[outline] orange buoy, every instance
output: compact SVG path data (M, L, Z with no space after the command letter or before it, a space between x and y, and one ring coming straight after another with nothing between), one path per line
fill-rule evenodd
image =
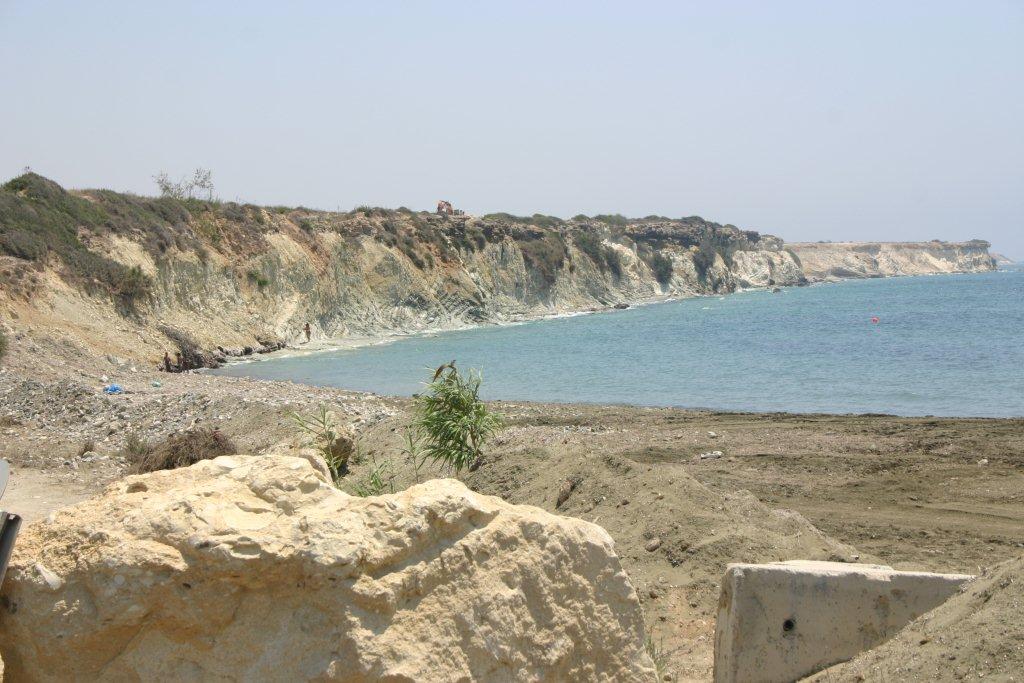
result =
M870 319L872 323L877 324L878 324L880 320L879 317L875 316L874 316Z

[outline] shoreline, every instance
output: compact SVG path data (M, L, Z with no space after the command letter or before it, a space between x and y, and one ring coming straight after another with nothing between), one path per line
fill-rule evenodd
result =
M597 524L609 535L660 639L675 652L680 680L711 680L717 585L727 562L836 558L822 544L847 543L849 555L911 571L973 572L1022 553L1024 535L1024 418L933 417L655 408L627 404L501 400L491 404L507 421L489 444L482 468L462 478L475 492ZM31 523L46 519L53 511L92 497L128 473L127 444L134 437L155 444L188 430L211 428L232 441L238 453L265 456L300 454L310 443L291 415L313 415L322 404L355 435L359 454L341 487L348 493L385 466L391 473L390 485L400 491L420 480L451 476L430 465L415 471L403 454L402 436L412 417L408 398L278 380L189 372L173 375L143 367L117 376L99 358L85 381L70 374L38 382L25 367L11 366L0 370L0 418L4 418L0 451L13 465L5 506ZM96 378L103 371L124 382L125 394L104 395ZM555 504L562 483L576 476L583 482L565 505ZM665 551L647 550L650 534L662 540Z
M740 288L732 292L684 295L665 295L627 302L627 308L620 308L615 305L583 310L525 315L521 318L431 327L405 332L390 332L373 335L357 335L350 337L333 337L312 340L307 343L287 343L283 349L247 356L229 356L221 368L288 358L297 358L389 344L406 339L479 329L508 327L542 321L616 312L622 310L695 299L721 299L743 293L762 292L772 293L773 287L783 291L796 288L813 287L865 281L942 276L972 275L987 272L1007 272L1020 268L1020 263L1009 267L1001 267L993 271L965 271L886 275L874 277L825 278L807 282L806 284ZM215 376L217 368L201 368L192 370Z
M431 327L413 331L384 333L377 335L360 335L349 337L332 337L295 345L289 344L278 350L247 356L229 356L221 367L226 367L287 358L296 358L388 344L405 339L437 335L446 333L515 326L548 320L573 318L582 316L609 313L652 305L692 299L729 296L740 291L726 294L699 294L691 296L662 296L628 303L627 308L620 308L615 305L595 309L529 315L515 319L487 321L481 323ZM213 375L218 368L200 368L189 371ZM770 291L763 288L750 288L742 291Z
M810 305L815 311L835 298L873 306L879 297L893 299L888 308L880 303L883 318L888 310L903 317L903 292L927 291L941 298L944 292L975 291L995 281L991 275L970 273L942 274L961 276L929 285L891 284L863 282L843 290L816 289L818 285L849 283L850 279L814 282L808 287L818 292L789 292L790 299L775 299L767 288L745 288L729 293L647 299L630 307L639 309L658 304L677 303L668 310L637 314L631 317L535 327L528 330L498 330L524 324L616 311L614 307L493 321L477 325L443 325L407 333L324 340L250 358L238 359L206 374L293 382L306 386L370 392L382 396L408 397L422 390L411 367L428 366L433 356L450 352L473 367L485 367L497 373L484 396L487 401L526 401L566 405L611 406L737 413L848 416L880 415L905 418L1024 419L1020 406L985 401L944 400L940 389L949 383L937 380L929 385L937 392L929 397L927 388L912 396L889 395L882 389L831 397L816 384L809 388L810 394L792 389L793 381L783 381L785 391L777 396L746 395L732 382L714 392L714 379L696 379L693 388L676 390L661 381L655 391L640 391L622 377L623 387L602 384L591 389L581 384L570 390L546 383L534 388L508 375L510 365L526 361L518 355L508 362L485 358L506 345L514 349L535 335L571 338L580 330L622 330L649 323L662 330L661 321L701 314L698 307L721 309L718 325L726 324L730 338L746 329L745 320L789 315ZM404 340L411 342L400 349L355 351L365 347L385 345ZM859 332L837 332L846 345L859 343ZM388 373L380 369L399 359L407 366ZM682 323L678 331L704 329L701 322ZM694 348L704 350L718 338L707 330L712 336ZM493 328L482 336L450 333L480 330ZM759 373L750 380L763 389L766 380ZM245 366L265 360L281 360L268 366ZM568 373L578 362L566 359ZM986 364L980 371L991 373L997 370ZM709 368L719 367L724 361L712 360ZM663 361L673 368L671 352Z

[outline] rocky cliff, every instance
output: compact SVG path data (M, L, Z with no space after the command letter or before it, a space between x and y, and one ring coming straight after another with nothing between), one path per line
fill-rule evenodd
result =
M442 216L425 212L364 207L345 213L166 198L146 198L103 190L67 191L39 175L29 174L8 182L0 191L0 309L15 329L26 326L112 355L156 362L167 348L179 347L189 363L193 351L223 349L268 348L299 339L307 321L316 340L440 329L595 309L662 298L730 292L738 288L799 284L804 279L796 260L779 239L694 217L674 220L657 216L632 221L619 216L576 217L568 221L541 215Z
M731 292L740 288L788 286L811 280L992 269L987 242L904 244L784 244L781 239L694 217L629 219L615 215L562 219L537 214L528 218L497 213L480 217L362 207L346 213L186 199L143 197L104 190L69 191L31 172L0 186L0 315L8 332L33 331L40 343L62 342L64 347L156 364L166 350L179 350L183 366L207 365L228 354L273 349L302 338L305 323L318 340L447 329L597 309L659 299Z
M813 281L962 272L974 272L994 270L996 266L995 260L989 253L989 243L982 240L952 243L936 241L922 243L854 242L791 243L786 245L799 259L804 276Z

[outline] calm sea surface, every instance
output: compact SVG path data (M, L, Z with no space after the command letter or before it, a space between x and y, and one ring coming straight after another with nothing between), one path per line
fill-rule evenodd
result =
M479 368L484 374L484 396L497 399L634 404L734 410L965 416L1024 416L1024 269L1015 268L992 273L879 279L785 289L777 294L761 291L686 300L598 314L400 339L388 344L306 356L277 358L227 366L216 373L276 379L401 395L419 391L431 368L455 358L461 368Z

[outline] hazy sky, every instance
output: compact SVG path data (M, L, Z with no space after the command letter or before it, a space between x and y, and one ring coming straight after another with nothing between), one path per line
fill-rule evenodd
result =
M345 209L361 204L431 208L442 197L471 212L701 216L798 240L989 238L999 250L1024 259L1024 0L956 2L489 2L63 2L0 0L0 175L7 179L27 166L69 187L103 187L154 194L153 173L184 174L196 166L209 167L221 199Z

